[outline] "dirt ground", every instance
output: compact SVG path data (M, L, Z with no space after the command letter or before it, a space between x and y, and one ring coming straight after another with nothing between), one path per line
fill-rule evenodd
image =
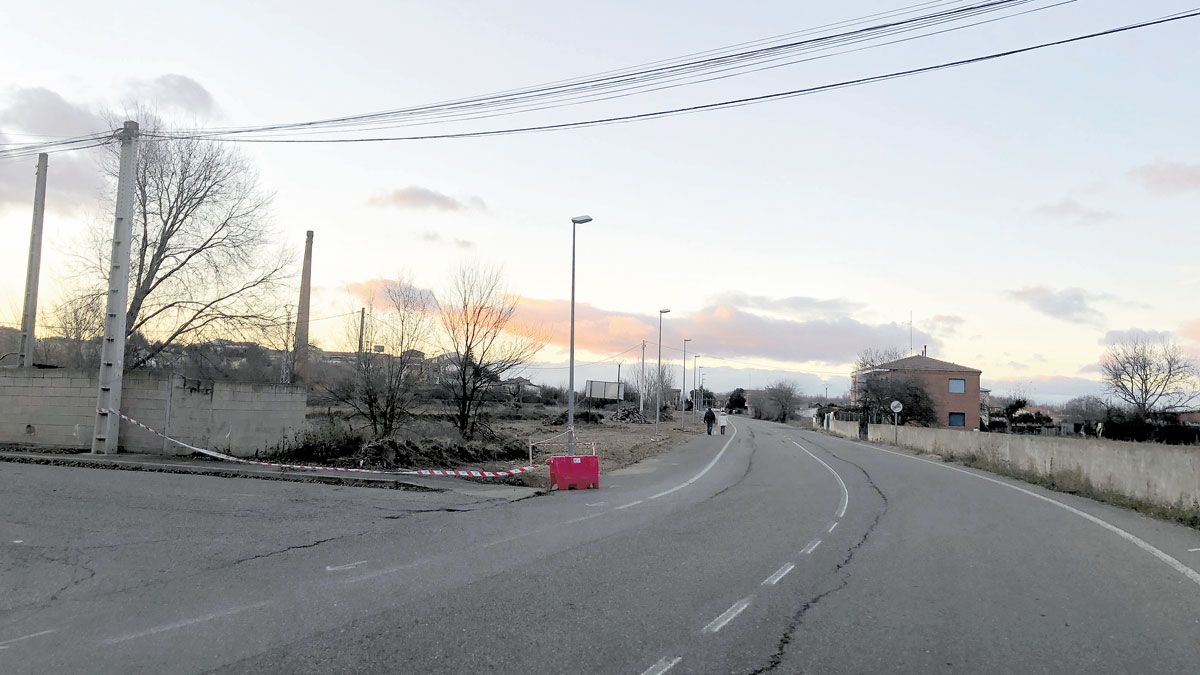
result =
M577 424L577 453L590 454L594 445L599 460L601 475L625 467L674 447L705 432L703 423L697 418L694 422L691 415L675 413L674 419L661 422L659 435L654 433L654 424L644 424L617 422L606 419L598 424ZM543 420L507 420L494 425L499 432L534 441L533 464L543 467L550 456L566 453L565 427L548 424ZM512 483L536 487L548 487L548 472L540 470L532 474L523 474L513 477Z

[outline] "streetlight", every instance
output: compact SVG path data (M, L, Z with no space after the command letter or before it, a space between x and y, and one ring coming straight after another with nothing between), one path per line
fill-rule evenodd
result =
M698 398L699 402L699 405L702 405L705 397L704 396L702 378L702 371L705 367L698 367L694 372L694 398ZM698 403L694 402L694 411L696 411Z
M656 376L656 408L655 433L658 434L660 430L662 387L662 333L663 315L670 312L670 309L659 309L658 356Z
M684 402L683 400L686 389L687 371L686 364L686 351L687 343L691 341L691 339L685 338L683 341L683 356L682 360L683 364L683 377L681 385L681 392L679 402L679 410L682 414L684 410Z
M568 436L568 454L575 454L575 433L574 429L575 395L574 375L575 347L575 259L576 227L580 224L585 224L591 222L592 218L586 215L572 217L571 278L571 286L569 366L569 383L567 432Z

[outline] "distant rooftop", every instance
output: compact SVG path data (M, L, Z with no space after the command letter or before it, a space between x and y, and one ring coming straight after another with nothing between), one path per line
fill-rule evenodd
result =
M920 355L914 355L878 365L873 368L906 371L927 371L981 373L980 370L949 362L943 361Z

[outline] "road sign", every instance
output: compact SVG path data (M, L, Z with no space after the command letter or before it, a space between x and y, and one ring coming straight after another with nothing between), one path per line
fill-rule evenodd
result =
M903 408L902 402L895 400L890 404L890 408L892 412L897 413L901 412Z

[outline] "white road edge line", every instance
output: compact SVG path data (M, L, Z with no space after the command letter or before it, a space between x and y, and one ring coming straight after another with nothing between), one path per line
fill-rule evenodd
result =
M621 510L635 506L644 502L646 500L636 500L634 501L617 507L613 510Z
M1152 555L1198 585L1200 585L1200 573L1144 540L1104 520L1059 501L1024 488L956 467L855 441L844 440L853 444L953 471L1011 489L1059 507L1110 531Z
M1195 552L1200 551L1200 548L1191 548L1193 549L1188 549L1189 552Z
M0 649L6 649L10 645L14 643L53 633L57 632L62 629L50 629L41 631L0 642Z
M836 520L835 522L831 523L827 531L827 533L832 533L835 528L837 527L838 523Z
M769 577L763 581L761 585L775 585L795 567L795 565L791 563L787 563Z
M731 422L730 425L733 429L733 433L713 459L698 473L688 480L681 484L646 498L651 500L666 496L684 488L694 483L704 476L721 458L738 434L738 427Z
M848 505L848 490L844 482L838 473L833 468L802 445L793 440L791 442L819 462L834 475L840 485L842 493L842 500L837 513L835 517L840 518L844 516Z
M664 657L644 671L641 675L662 675L668 671L682 660L682 656L673 658L668 657Z
M565 521L562 523L565 525L573 524L604 515L604 512L598 512L586 515Z
M715 633L720 630L749 606L751 602L751 597L746 597L736 603L708 624L702 630L703 633Z
M810 542L800 553L806 555L812 553L822 542L822 540L818 538Z
M367 563L371 561L366 560L362 560L342 565L334 566L326 566L326 571L338 571L350 569Z
M211 613L197 617L166 624L149 629L105 640L102 644L111 645L176 629L236 614L245 611L269 605L271 601L260 602Z

